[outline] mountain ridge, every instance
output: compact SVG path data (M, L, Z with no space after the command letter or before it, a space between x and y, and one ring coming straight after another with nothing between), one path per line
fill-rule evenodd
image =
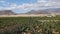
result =
M26 13L29 14L49 14L53 13L56 14L60 13L60 8L51 8L53 9L49 9L39 10L32 10Z
M15 15L15 13L11 10L0 10L0 15Z

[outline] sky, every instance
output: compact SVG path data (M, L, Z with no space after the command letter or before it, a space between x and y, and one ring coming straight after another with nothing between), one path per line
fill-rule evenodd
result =
M45 9L56 8L60 8L60 0L0 0L0 10L11 10L17 13L25 13L31 10L38 10Z

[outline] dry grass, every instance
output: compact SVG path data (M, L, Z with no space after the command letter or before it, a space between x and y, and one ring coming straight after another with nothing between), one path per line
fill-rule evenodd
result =
M48 16L48 14L31 14L29 15L24 14L20 15L0 15L0 17L41 17Z

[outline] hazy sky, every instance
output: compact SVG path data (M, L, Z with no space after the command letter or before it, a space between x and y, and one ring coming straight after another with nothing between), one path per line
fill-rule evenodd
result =
M60 8L60 0L0 0L0 10L13 10L15 12L19 13L23 13L27 12L31 10L36 10L43 9L56 8Z

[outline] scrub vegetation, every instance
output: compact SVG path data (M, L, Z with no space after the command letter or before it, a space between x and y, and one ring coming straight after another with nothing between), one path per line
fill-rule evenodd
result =
M60 21L60 16L55 16L57 17L0 17L0 34L60 34L60 23L59 19ZM50 21L48 23L47 19L48 20ZM41 20L43 21L37 21L39 20ZM44 21L42 20L46 20L47 21ZM54 21L56 20L57 20L59 21ZM51 21L52 19L53 21Z

